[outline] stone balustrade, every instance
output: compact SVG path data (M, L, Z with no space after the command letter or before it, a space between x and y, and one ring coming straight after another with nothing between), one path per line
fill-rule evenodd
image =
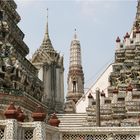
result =
M59 132L58 128L48 125L44 122L39 122L41 121L35 122L26 122L22 123L17 121L18 120L12 119L8 119L6 120L0 120L0 139L11 140L25 140L29 139L36 140L47 140L45 139L52 140L59 140Z
M111 137L115 140L139 140L140 138L140 127L138 126L129 127L129 123L126 128L126 125L122 126L124 127L94 127L88 126L74 127L76 126L70 127L55 127L47 125L45 122L36 121L34 122L18 122L17 120L13 119L8 119L4 120L0 120L0 139L13 140L25 140L29 139L36 140L47 140L45 139L52 140L75 140L79 139L80 140L83 138L83 139L98 140L107 140ZM122 123L122 125L127 122L127 120Z
M139 140L140 136L139 131L140 131L140 127L109 127L105 128L107 127L78 127L73 129L71 128L67 128L61 129L61 128L59 129L61 137L60 136L60 140L90 140L88 139L93 140Z

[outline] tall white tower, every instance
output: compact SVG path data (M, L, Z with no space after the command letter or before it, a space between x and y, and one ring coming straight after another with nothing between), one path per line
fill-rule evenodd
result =
M81 51L80 42L77 38L76 32L75 31L74 38L71 43L70 50L70 58L69 69L67 82L68 86L68 90L66 98L68 103L68 101L73 101L75 103L81 98L84 93L84 77L81 61Z

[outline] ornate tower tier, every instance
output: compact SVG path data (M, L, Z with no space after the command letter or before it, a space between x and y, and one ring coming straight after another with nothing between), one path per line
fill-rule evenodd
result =
M110 73L109 80L110 84L108 88L108 93L106 98L102 92L100 97L101 101L100 107L101 119L101 126L139 126L140 110L140 25L140 0L138 2L136 17L135 22L135 23L132 29L130 35L127 32L123 40L121 41L119 37L117 37L116 42L115 58L114 62L112 66L114 70ZM87 108L87 124L95 125L95 115L96 111L95 108L95 104L96 100L93 100ZM92 117L89 115L92 114ZM91 118L93 119L88 119Z
M6 1L8 0L1 0L0 5L0 19L2 22L0 23L0 27L2 26L6 28L6 26L9 27L7 36L5 37L3 41L4 41L8 40L9 42L10 43L14 45L16 50L18 50L18 52L19 52L24 56L25 56L29 53L29 49L26 44L25 44L23 40L24 36L24 34L17 25L20 20L20 17L16 10L17 6L15 2L12 0ZM3 31L3 34L4 35L7 35L5 34L4 33ZM0 36L2 37L1 34ZM2 38L1 39L2 41Z
M81 61L81 51L80 42L77 38L77 36L75 32L74 38L71 43L70 52L70 60L68 76L68 81L67 79L68 87L67 100L67 102L72 101L75 103L81 98L84 93L84 77Z
M26 118L28 120L32 119L31 118L31 112L35 110L35 108L38 104L44 107L46 111L48 107L41 103L43 95L43 83L37 76L38 71L37 70L26 58L27 53L28 55L29 49L23 40L24 38L24 34L17 25L20 20L20 17L16 10L17 6L15 2L12 0L1 0L0 3L0 97L1 95L0 102L1 105L0 110L0 114L3 114L3 109L8 105L10 101L15 103L15 105L20 105L24 112L25 112Z

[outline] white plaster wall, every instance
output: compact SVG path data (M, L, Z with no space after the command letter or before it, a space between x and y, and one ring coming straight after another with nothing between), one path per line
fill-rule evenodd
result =
M41 67L38 73L38 77L42 82L43 80L43 67Z
M96 81L89 89L87 92L87 93L84 94L81 99L77 102L76 107L76 112L79 113L85 113L86 111L86 107L88 107L88 94L91 93L94 97L95 99L95 91L98 87L100 90L100 91L104 90L104 91L107 95L107 88L109 85L108 78L110 74L112 71L112 64L110 64L106 69Z

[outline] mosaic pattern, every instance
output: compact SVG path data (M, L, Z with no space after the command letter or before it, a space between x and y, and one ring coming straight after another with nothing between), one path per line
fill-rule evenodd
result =
M99 135L92 135L84 134L86 135L82 134L64 134L63 136L63 140L136 140L136 136L134 135L128 135L130 134L126 135L120 135L120 134L112 136L113 137L108 137L108 136L103 134Z
M63 140L107 140L107 136L105 135L92 135L84 134L86 135L82 134L64 134L63 136Z
M136 136L135 135L131 135L127 134L129 135L117 135L115 136L115 140L136 140Z
M0 128L0 140L4 139L4 129L2 128Z
M33 130L25 130L24 136L24 140L33 140Z

